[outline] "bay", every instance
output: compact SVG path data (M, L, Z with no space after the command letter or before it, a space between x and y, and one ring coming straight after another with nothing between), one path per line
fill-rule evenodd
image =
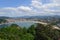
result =
M34 24L34 22L15 22L11 23L5 24L0 25L0 29L2 27L10 26L12 24L16 24L20 26L21 27L27 27L27 28Z

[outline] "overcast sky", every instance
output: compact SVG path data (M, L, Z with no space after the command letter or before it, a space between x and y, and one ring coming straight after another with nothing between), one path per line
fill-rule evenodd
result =
M41 16L48 15L46 16L51 15L60 15L60 0L0 0L0 16L6 16L13 17L26 16Z

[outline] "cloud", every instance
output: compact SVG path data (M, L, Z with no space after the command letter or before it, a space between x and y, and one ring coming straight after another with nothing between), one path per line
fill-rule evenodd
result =
M29 16L34 14L34 12L32 8L33 7L24 6L20 6L15 8L11 7L7 7L3 8L0 9L0 15L1 13L0 17L1 15L6 16L13 17L16 16L14 17L23 16L27 16L28 15Z
M54 3L60 3L60 0L53 0Z
M37 0L34 0L35 2L32 2L32 4L34 4L33 6L38 10L39 10L39 12L43 12L43 14L49 15L48 14L53 14L54 15L58 13L60 13L60 4L59 4L60 1L59 0L51 0L53 2L47 3L47 4L43 4L43 2L41 0L40 1L39 0L37 1ZM41 15L42 13L40 13ZM49 0L46 0L49 1ZM39 3L39 2L41 2ZM47 14L47 13L49 13ZM37 2L37 3L36 2ZM35 3L35 4L34 3ZM38 12L38 11L37 11ZM58 15L59 15L59 14Z
M27 11L31 11L32 9L33 8L22 6L16 8L22 10Z
M0 17L1 15L6 16L14 17L21 16L36 16L41 15L39 16L48 15L60 15L60 3L59 5L60 1L60 0L32 0L31 3L32 4L28 4L31 6L22 6L14 7L10 7L0 8Z

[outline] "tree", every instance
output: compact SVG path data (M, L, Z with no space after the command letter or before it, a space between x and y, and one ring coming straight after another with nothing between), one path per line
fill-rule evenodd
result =
M7 27L1 28L0 29L0 36L1 40L3 39L6 40L34 40L34 36L30 33L28 33L26 28L24 28L26 27L22 28L16 24L13 24Z
M28 33L32 33L30 34L35 35L35 27L36 26L32 25L28 28Z
M59 32L60 34L60 31L59 31L55 29L53 29L52 25L49 25L45 26L41 24L37 24L36 31L36 35L35 40L58 40L58 36L59 38L60 36Z
M27 32L27 28L25 26L23 29L23 34L26 34Z

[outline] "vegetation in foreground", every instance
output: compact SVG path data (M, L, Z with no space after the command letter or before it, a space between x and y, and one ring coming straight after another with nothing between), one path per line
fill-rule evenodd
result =
M0 28L0 40L34 40L35 30L35 28L33 24L29 29L28 27L28 29L24 27L25 28L22 28L19 26L15 24L10 25L12 26Z
M36 31L36 33L35 40L60 40L60 30L56 29L53 28L52 25L47 25L45 26L41 24L37 24Z
M0 40L60 40L60 30L56 29L53 28L52 25L47 25L45 26L41 24L36 24L36 28L34 25L32 25L28 28L24 27L23 28L15 24L13 24L7 27L0 28Z

